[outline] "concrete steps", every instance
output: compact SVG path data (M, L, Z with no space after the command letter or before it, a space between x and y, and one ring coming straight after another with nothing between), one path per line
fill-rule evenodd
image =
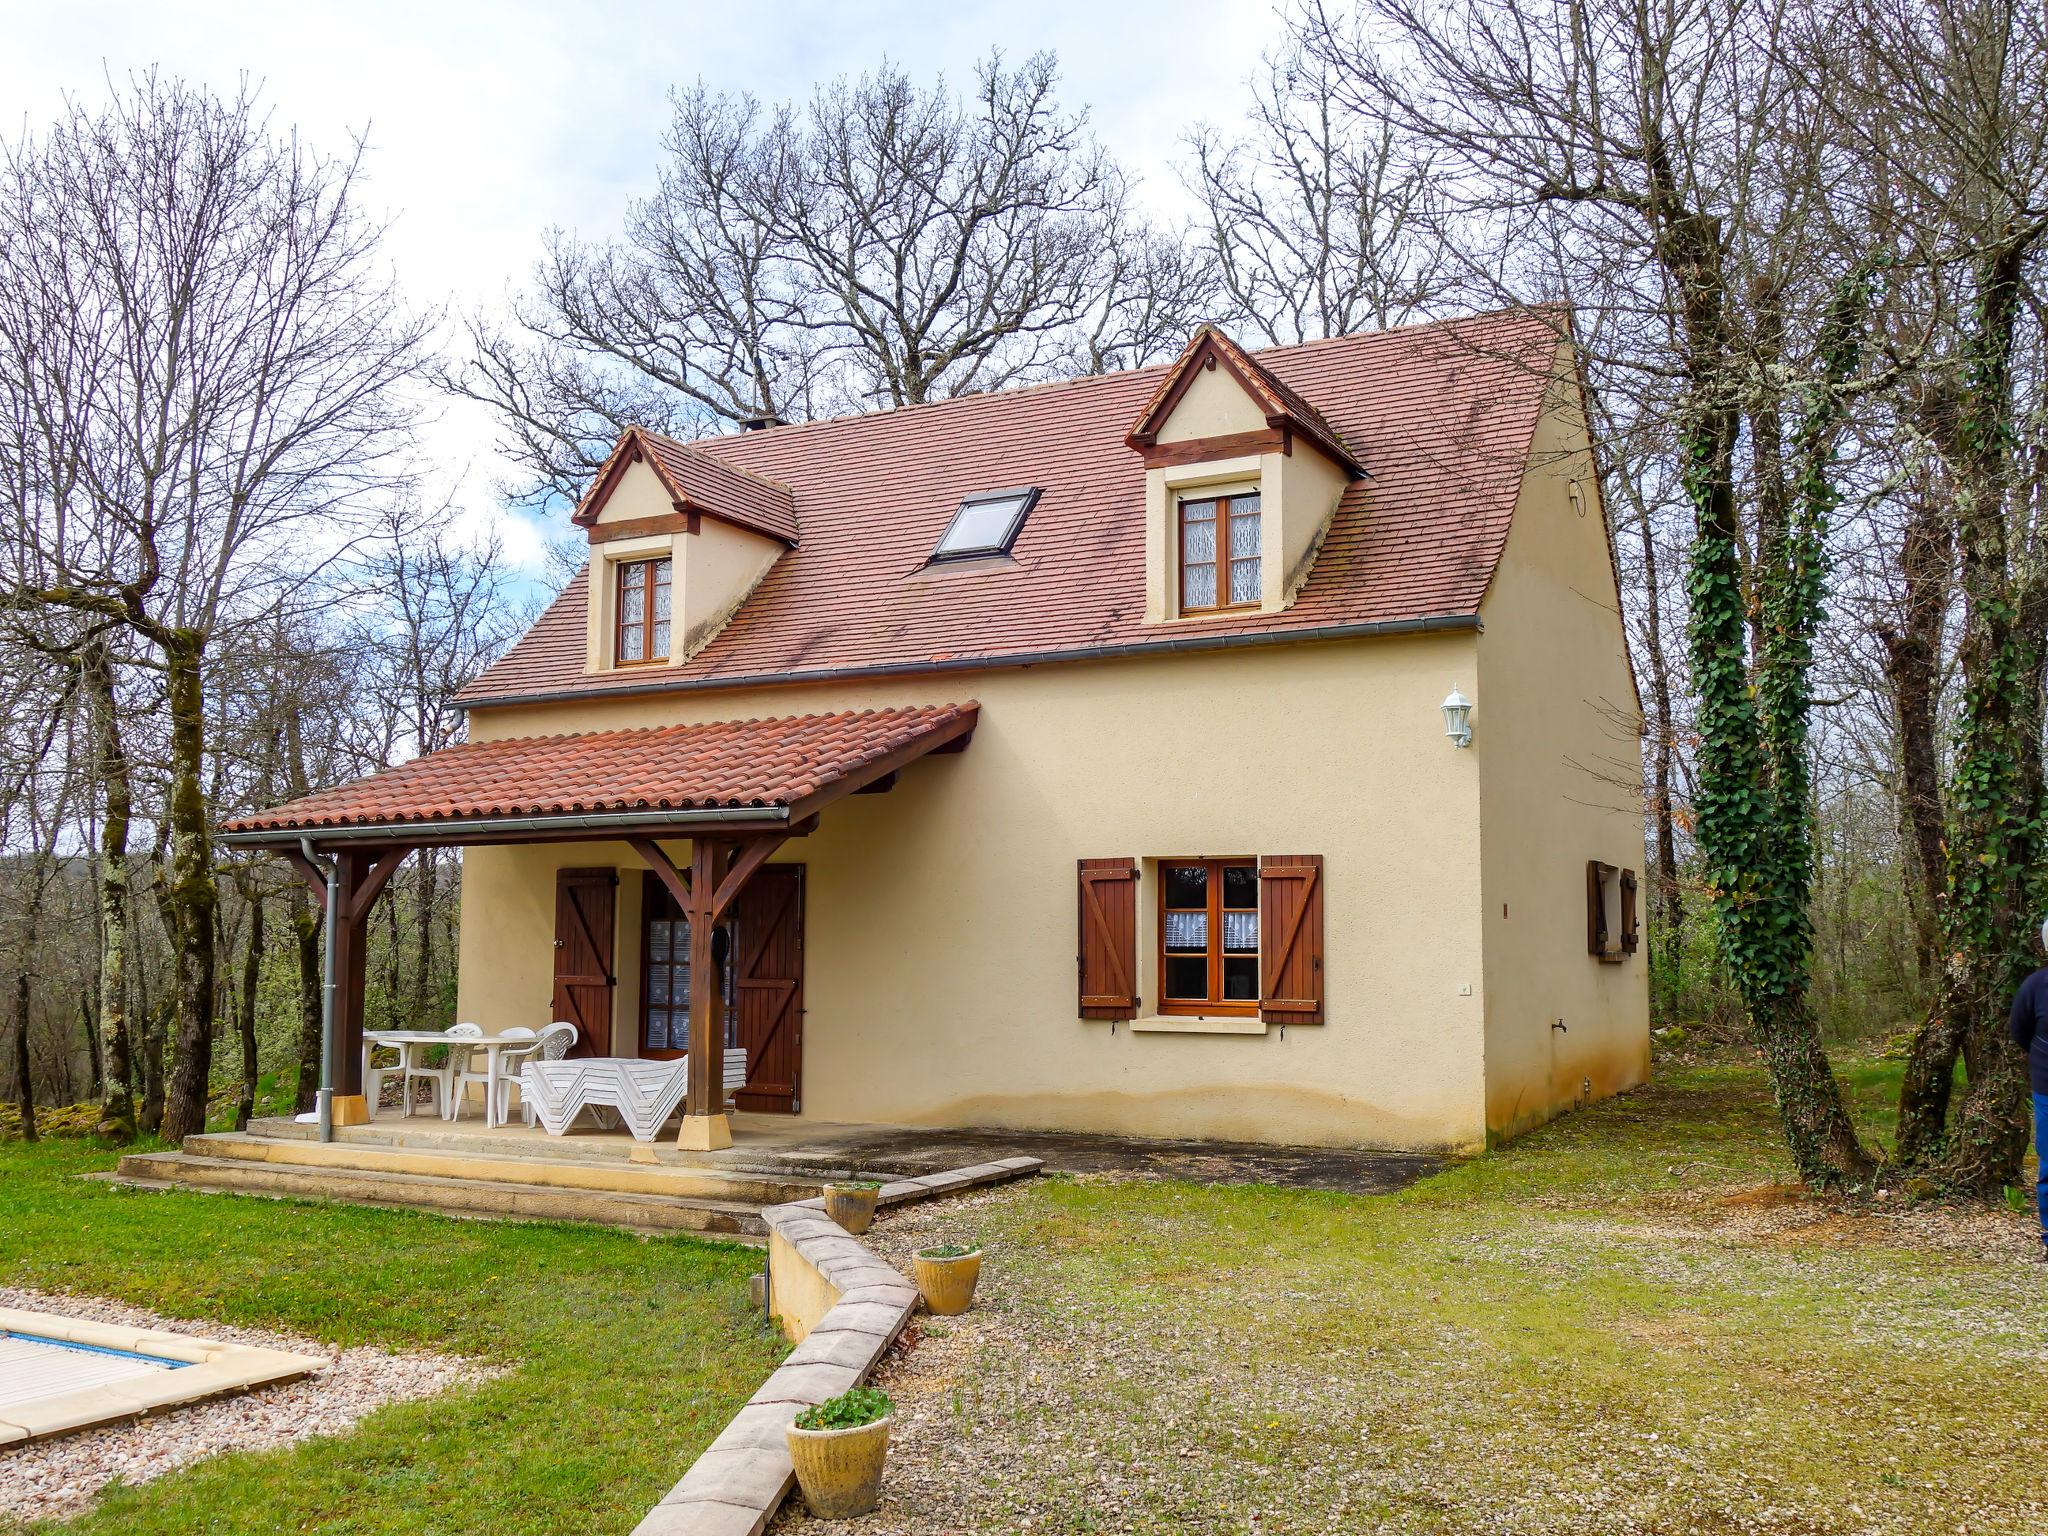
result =
M763 1205L816 1193L816 1185L696 1169L420 1153L381 1147L299 1142L277 1143L243 1135L191 1136L182 1150L124 1156L111 1178L115 1182L145 1188L200 1190L432 1210L458 1216L589 1222L647 1232L696 1232L744 1241L764 1242L767 1230L758 1213Z

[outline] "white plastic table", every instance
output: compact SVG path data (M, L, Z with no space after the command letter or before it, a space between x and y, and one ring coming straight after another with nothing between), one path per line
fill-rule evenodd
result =
M486 1126L493 1129L499 1124L497 1087L500 1075L500 1055L504 1050L536 1044L536 1035L486 1035L478 1037L452 1037L444 1031L422 1030L367 1030L363 1032L366 1073L369 1048L373 1045L386 1045L400 1050L402 1064L411 1065L411 1051L434 1046L447 1046L455 1050L469 1049L485 1051L487 1083L485 1099ZM443 1118L452 1119L455 1106L455 1087L451 1078L451 1089L442 1106Z

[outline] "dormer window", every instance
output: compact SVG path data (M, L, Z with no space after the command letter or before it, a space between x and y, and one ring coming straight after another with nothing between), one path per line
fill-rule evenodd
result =
M1180 608L1184 615L1258 605L1261 599L1261 496L1256 490L1236 494L1182 499L1179 505Z
M616 564L616 664L622 666L664 662L669 659L672 592L671 583L672 561L668 558L621 561Z
M1035 487L980 493L963 499L930 557L934 561L1007 554L1039 493Z

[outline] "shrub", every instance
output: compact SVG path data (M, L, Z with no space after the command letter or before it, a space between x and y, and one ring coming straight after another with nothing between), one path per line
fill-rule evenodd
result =
M856 1386L843 1394L806 1409L797 1416L795 1423L797 1429L811 1431L849 1429L870 1424L891 1415L894 1405L888 1395L879 1388Z

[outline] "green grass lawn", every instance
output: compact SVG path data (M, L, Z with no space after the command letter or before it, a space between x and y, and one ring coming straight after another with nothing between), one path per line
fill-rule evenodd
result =
M1789 1177L1767 1091L1752 1067L1703 1065L1673 1071L1655 1087L1591 1109L1395 1195L1366 1199L1292 1190L1052 1180L907 1213L877 1229L887 1252L972 1232L989 1247L985 1305L929 1334L887 1377L907 1424L875 1536L888 1532L1608 1532L2037 1532L2048 1528L2048 1270L2027 1263L2025 1221L2011 1214L1904 1211L1895 1198L1862 1212L1771 1188ZM1885 1063L1850 1061L1846 1075L1863 1123L1881 1127L1896 1080Z
M991 1254L980 1304L962 1319L926 1321L921 1342L884 1377L902 1405L886 1498L865 1536L907 1533L1629 1532L1677 1535L2048 1531L2048 1271L2026 1264L2019 1215L1837 1206L1770 1187L1789 1178L1766 1088L1751 1065L1696 1063L1660 1069L1660 1081L1391 1195L1371 1198L1265 1187L1051 1178L890 1216L872 1240L894 1258L921 1242L979 1236ZM329 1342L464 1352L506 1368L493 1383L379 1411L346 1436L208 1462L108 1498L66 1530L85 1532L627 1532L783 1353L743 1301L756 1253L692 1241L200 1195L132 1193L72 1177L114 1161L105 1149L0 1143L0 1282L131 1301L175 1316L283 1329ZM1880 1060L1843 1059L1860 1121L1884 1135L1896 1068Z
M117 1488L65 1531L164 1535L206 1532L584 1533L629 1531L744 1401L787 1348L748 1307L746 1276L760 1266L758 1251L679 1238L649 1240L592 1228L454 1221L429 1215L218 1196L128 1191L74 1176L111 1166L116 1155L75 1142L0 1143L0 1283L118 1299L171 1315L289 1331L321 1341L464 1354L507 1368L498 1380L378 1411L349 1434L277 1451L222 1456L136 1488Z

